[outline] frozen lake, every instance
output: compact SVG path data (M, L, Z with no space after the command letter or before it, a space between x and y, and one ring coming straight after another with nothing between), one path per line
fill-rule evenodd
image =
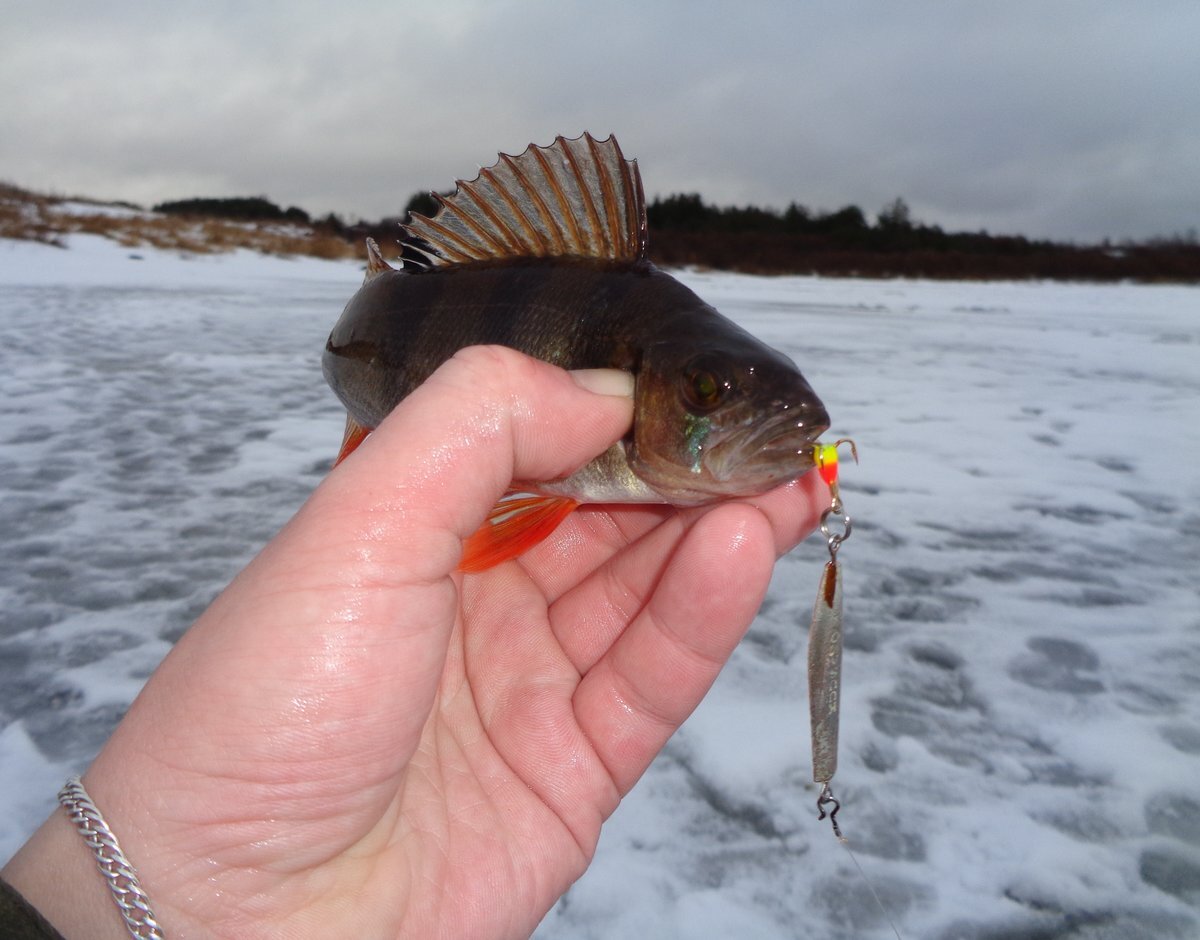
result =
M885 282L686 273L681 277L716 307L795 359L831 410L834 434L857 439L862 465L843 464L843 494L856 529L844 548L847 616L838 817L859 860L903 937L942 940L1196 938L1200 922L1200 289L1186 287ZM172 641L291 514L331 465L343 418L319 371L325 335L362 276L354 265L250 256L183 258L77 237L70 251L0 240L0 806L0 859L7 858L50 810L62 778L86 764ZM894 935L846 853L815 815L810 770L804 655L807 622L826 549L817 537L780 562L764 609L712 692L606 827L594 865L544 921L538 938L886 938Z

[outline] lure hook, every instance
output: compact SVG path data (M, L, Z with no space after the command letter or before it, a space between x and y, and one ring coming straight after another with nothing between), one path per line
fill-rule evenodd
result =
M817 800L817 806L819 811L818 820L823 820L828 816L835 836L841 841L845 841L836 817L840 809L840 802L834 797L829 782L823 784ZM826 810L826 806L830 804L833 806L832 810Z
M837 448L844 444L849 444L853 460L857 464L859 461L856 444L854 440L849 438L840 438L830 445L836 453Z
M845 512L840 496L838 481L838 448L843 444L848 444L854 461L858 462L857 446L854 440L849 438L841 438L830 444L814 444L814 462L817 466L822 479L829 487L831 499L830 507L821 515L820 528L826 538L831 557L835 559L838 548L851 534L852 527L850 518ZM844 529L839 533L832 532L828 523L831 517L840 517Z

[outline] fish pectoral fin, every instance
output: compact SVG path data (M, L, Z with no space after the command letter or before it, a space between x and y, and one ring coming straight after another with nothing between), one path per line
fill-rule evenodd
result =
M493 508L484 524L466 540L458 570L467 573L484 571L504 561L517 557L549 536L568 515L580 504L571 498L548 496L505 497Z
M353 452L371 432L372 429L361 425L348 415L343 440L337 457L334 464L335 468Z

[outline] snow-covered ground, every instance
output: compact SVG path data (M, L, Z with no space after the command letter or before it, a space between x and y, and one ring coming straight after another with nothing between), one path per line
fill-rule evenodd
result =
M1200 921L1200 289L1183 287L885 282L686 273L681 277L720 309L795 358L830 408L836 434L857 439L862 465L843 464L843 494L856 528L842 551L848 607L838 817L864 871L906 939L1196 938ZM319 354L328 330L361 276L356 265L244 255L186 258L75 236L70 250L0 241L0 807L0 860L49 812L60 780L87 762L169 644L302 501L329 466L343 417L320 375ZM542 923L538 938L866 938L894 936L849 856L815 815L807 732L804 651L807 622L825 550L816 537L781 562L763 612L710 695L607 826L594 866Z

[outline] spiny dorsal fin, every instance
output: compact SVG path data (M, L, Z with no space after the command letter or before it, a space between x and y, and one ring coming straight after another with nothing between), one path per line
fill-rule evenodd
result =
M482 169L474 181L458 181L455 193L445 198L435 195L441 209L431 218L414 213L405 227L413 246L436 267L485 260L537 257L572 257L635 261L645 256L646 228L644 196L636 161L625 159L614 136L598 141L586 132L574 140L559 136L548 148L531 145L519 156L500 155L495 165Z
M367 258L367 265L364 283L369 282L381 274L395 269L383 258L376 241L369 236L366 240Z

